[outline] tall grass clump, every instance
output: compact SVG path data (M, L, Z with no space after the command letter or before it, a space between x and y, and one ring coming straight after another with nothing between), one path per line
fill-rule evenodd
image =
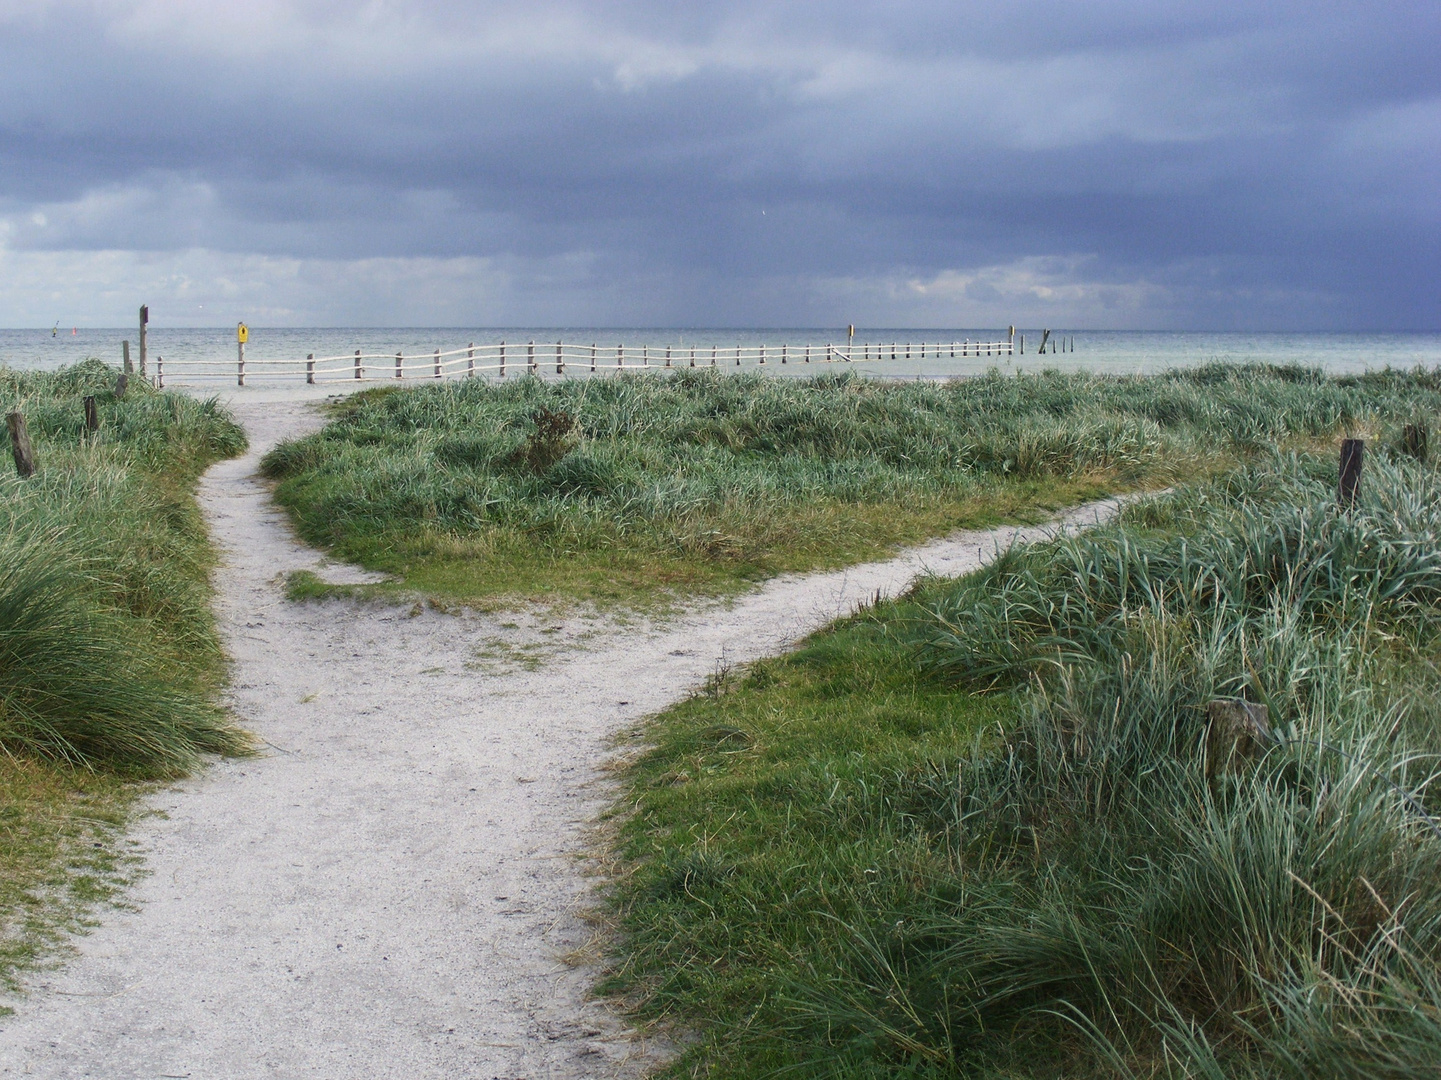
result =
M377 569L408 574L427 563L470 561L473 574L545 564L555 573L590 561L601 571L699 584L696 574L750 578L784 570L839 564L958 527L1076 500L1099 492L1188 475L1275 441L1319 439L1382 418L1441 409L1441 385L1432 373L1390 373L1341 381L1303 368L1217 366L1156 376L1110 376L1051 372L928 383L894 383L842 375L789 379L701 370L572 381L461 382L357 394L340 406L324 431L276 448L263 464L306 539Z
M645 1014L697 1025L701 1039L676 1068L716 1075L1102 1077L1423 1077L1441 1061L1441 822L1434 781L1441 742L1441 472L1383 451L1368 458L1362 500L1351 511L1337 509L1335 457L1272 448L1220 476L1131 504L1113 526L1012 551L967 579L922 581L911 595L820 636L792 659L767 663L724 698L696 701L661 717L635 766L621 846L627 869L615 899L626 936L612 988L636 995ZM1205 705L1220 697L1266 704L1272 737L1253 758L1228 764L1208 746ZM707 742L720 729L745 732L743 750Z
M209 607L210 548L189 488L207 463L244 449L244 434L215 403L155 391L142 381L133 381L123 400L111 393L117 372L94 360L54 372L0 371L0 407L25 413L40 467L34 477L0 479L0 745L6 752L137 776L173 775L187 769L201 753L241 751L247 743L212 700L221 674L222 658ZM83 397L96 396L102 425L94 436L85 432Z

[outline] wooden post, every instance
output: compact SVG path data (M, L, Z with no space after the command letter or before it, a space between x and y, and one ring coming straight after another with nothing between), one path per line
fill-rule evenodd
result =
M245 344L244 340L237 343L238 357L237 384L243 388L245 376L244 362Z
M897 344L894 340L891 347L891 359L893 360L897 359Z
M1268 707L1238 699L1217 699L1206 705L1207 724L1204 771L1208 778L1236 771L1246 762L1259 756L1275 739L1268 725Z
M473 341L469 343L467 354L467 377L474 377L475 373L475 346Z
M808 343L805 347L804 358L804 362L808 364L811 362L811 347Z
M564 370L563 343L561 340L556 343L556 364L555 368L556 374L563 374Z
M527 350L527 360L529 372L533 375L538 374L538 366L535 357L534 341L532 340L528 343Z
M694 369L695 366L695 347L691 345L689 352L689 366Z
M12 411L7 416L7 420L16 470L19 477L24 478L31 476L35 470L35 466L32 448L23 414L18 411Z
M643 365L641 366L647 367L649 366L648 361L648 344L643 346Z
M1424 424L1405 424L1403 431L1402 449L1405 454L1421 462L1426 462L1428 455L1428 429Z
M359 380L363 379L362 358L362 354L360 349L356 349L354 356L354 379Z
M717 366L717 362L718 348L714 344L712 347L711 362L711 367L713 368Z
M85 420L87 432L93 434L99 431L99 419L95 396L85 396L84 401Z
M666 346L665 365L666 368L670 368L672 364L671 346Z
M620 370L624 368L624 348L623 344L618 344L617 349L617 366Z
M122 370L126 373L132 372L132 366L130 350L130 343L128 339L122 341Z
M139 374L144 377L147 371L147 341L148 305L141 305L139 309Z
M438 379L442 378L442 374L441 351L438 347L434 352L433 371L434 378Z
M1021 333L1020 338L1020 354L1023 355L1025 354L1025 335Z
M308 385L314 385L314 354L307 354L306 369L306 381Z
M783 342L781 357L781 362L784 366L788 361L788 345Z
M596 343L593 342L591 347L590 366L590 370L593 374L596 370L597 348Z
M759 350L759 364L764 365L766 362L766 346L762 344Z
M163 377L163 357L157 354L157 388L162 390L164 386Z
M506 359L506 342L502 340L499 346L499 375L502 379L505 375Z
M395 366L394 377L397 379L403 379L403 351L398 351L395 357Z
M116 384L113 391L113 396L117 399L123 399L127 390L129 374L123 371L117 376Z
M1050 334L1050 329L1043 329L1043 336L1038 350L1038 354L1045 354L1047 341Z
M1339 469L1338 502L1343 508L1351 508L1354 504L1360 488L1364 451L1364 439L1344 439L1341 444Z
M737 345L736 352L736 366L741 366L742 362L742 356L741 347Z

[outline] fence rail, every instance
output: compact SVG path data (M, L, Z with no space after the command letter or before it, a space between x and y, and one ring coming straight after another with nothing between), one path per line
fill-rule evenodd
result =
M538 342L471 344L461 348L420 353L368 353L361 351L325 357L308 356L304 359L251 359L240 346L235 361L209 360L168 361L155 357L157 385L234 379L243 387L248 379L303 379L308 384L424 378L439 379L481 375L594 373L688 367L737 367L779 364L849 363L1015 355L1015 340L995 341L911 342L740 346L695 345L639 346Z

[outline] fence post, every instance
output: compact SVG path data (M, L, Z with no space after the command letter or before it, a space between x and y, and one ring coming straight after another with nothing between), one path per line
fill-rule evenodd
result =
M356 349L354 355L354 380L360 380L363 378L362 359L362 354L360 349Z
M403 351L398 351L395 358L395 378L399 379L403 378Z
M164 386L163 377L163 357L157 354L157 388L162 390Z
M737 345L736 352L736 366L741 366L742 360L741 347Z
M643 366L648 368L648 344L643 346Z
M141 305L139 309L139 373L143 378L147 372L147 341L148 305Z
M535 356L534 340L532 340L528 343L527 350L527 361L529 372L533 375L538 374L538 368Z
M713 368L717 366L717 358L718 350L717 346L713 345L710 366Z
M87 432L94 434L99 428L99 419L95 396L85 396L84 401L85 418Z
M1403 429L1402 449L1405 454L1421 462L1426 462L1428 455L1428 429L1424 424L1406 424Z
M237 382L239 386L245 386L245 372L244 362L245 346L245 342L241 341L237 343L238 355L238 363Z
M310 385L314 385L314 355L311 353L307 355L306 368L306 382Z
M474 355L475 349L474 341L469 343L467 354L467 377L474 377L475 371Z
M7 416L7 421L17 475L22 478L30 477L35 472L35 466L32 448L23 414L18 411L12 411Z
M590 366L590 370L593 374L596 370L597 348L596 343L593 342L591 347Z
M122 370L127 373L131 373L132 369L129 340L122 340Z
M766 347L763 343L759 350L759 364L764 365L766 362Z
M1338 503L1344 508L1350 509L1354 504L1359 491L1362 471L1364 451L1364 439L1344 439L1341 444L1340 455L1338 493Z
M556 342L556 374L563 374L564 370L563 345L562 341Z
M695 366L695 347L691 346L689 352L689 366L694 369Z
M620 370L624 368L624 348L623 344L618 344L617 349L617 366Z
M506 342L502 340L499 347L499 377L503 378L505 376L506 356Z
M665 367L670 368L672 364L671 346L666 346Z
M438 347L434 352L434 378L438 379L442 378L441 350Z

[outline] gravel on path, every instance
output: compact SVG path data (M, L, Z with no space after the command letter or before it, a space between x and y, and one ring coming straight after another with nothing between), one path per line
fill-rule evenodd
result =
M251 452L207 471L198 494L224 561L217 577L219 619L233 665L231 700L243 723L264 741L260 757L216 763L201 775L159 791L136 829L149 871L133 892L134 910L108 910L68 964L38 975L0 1028L0 1075L41 1077L352 1078L558 1080L640 1074L665 1048L649 1045L587 993L595 978L587 910L595 898L585 859L590 826L612 792L603 774L612 737L698 688L717 667L771 655L875 596L899 593L922 569L953 575L974 569L1006 544L1054 532L1058 525L957 534L889 560L837 572L783 577L728 605L712 605L655 625L533 612L503 614L454 613L342 601L291 604L282 596L285 573L307 568L334 582L367 580L366 572L333 564L297 541L254 470L264 450L321 423L313 407L297 400L233 400L230 405L251 435ZM1058 526L1086 525L1114 512L1111 500L1068 513Z

